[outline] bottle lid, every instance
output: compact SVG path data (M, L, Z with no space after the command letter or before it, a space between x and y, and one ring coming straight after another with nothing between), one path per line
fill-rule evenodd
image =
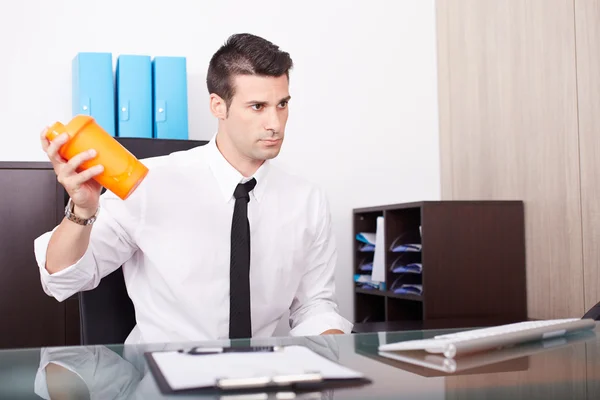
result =
M55 139L59 136L64 133L68 133L72 137L80 131L84 126L93 121L93 117L88 116L84 115L76 115L68 124L68 128L60 122L56 122L50 127L46 133L47 139L51 141Z
M56 122L47 130L46 134L46 138L51 141L52 141L62 134L66 132L66 128L62 123L58 122Z

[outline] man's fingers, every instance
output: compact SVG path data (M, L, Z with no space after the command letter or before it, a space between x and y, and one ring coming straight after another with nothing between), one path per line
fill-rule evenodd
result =
M46 152L51 161L56 162L64 162L63 158L62 158L58 152L61 146L67 142L69 138L68 134L60 134L56 139L52 140L46 150Z
M98 165L91 167L80 173L71 177L68 182L69 189L76 190L83 184L104 171L104 167L101 165Z
M46 152L50 144L50 141L47 139L46 134L49 128L47 127L43 129L40 134L40 139L44 152Z
M92 149L78 154L72 158L67 162L68 169L69 171L67 172L75 172L81 165L84 162L94 158L96 155L96 151Z

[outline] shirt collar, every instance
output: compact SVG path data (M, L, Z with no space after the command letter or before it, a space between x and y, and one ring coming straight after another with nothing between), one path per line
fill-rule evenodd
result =
M270 163L267 159L259 168L252 177L245 177L228 162L221 153L216 144L216 134L206 145L209 155L208 160L209 166L215 177L222 193L224 200L228 202L233 199L233 194L236 188L239 183L244 183L252 178L256 179L257 183L250 195L260 202L265 190Z

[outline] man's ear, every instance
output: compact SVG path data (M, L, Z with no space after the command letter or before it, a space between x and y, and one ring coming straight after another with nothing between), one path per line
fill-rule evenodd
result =
M217 118L222 120L226 119L227 115L227 106L225 101L218 95L214 93L210 95L210 109L212 114Z

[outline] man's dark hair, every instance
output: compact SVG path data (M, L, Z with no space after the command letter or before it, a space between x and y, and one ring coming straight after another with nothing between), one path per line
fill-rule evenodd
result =
M263 38L250 34L245 33L231 35L222 47L212 57L209 66L207 76L207 87L210 94L215 93L224 99L228 109L236 90L233 85L233 76L238 75L254 75L276 77L284 75L289 79L289 72L293 66L292 59L288 53L280 50L278 46Z

